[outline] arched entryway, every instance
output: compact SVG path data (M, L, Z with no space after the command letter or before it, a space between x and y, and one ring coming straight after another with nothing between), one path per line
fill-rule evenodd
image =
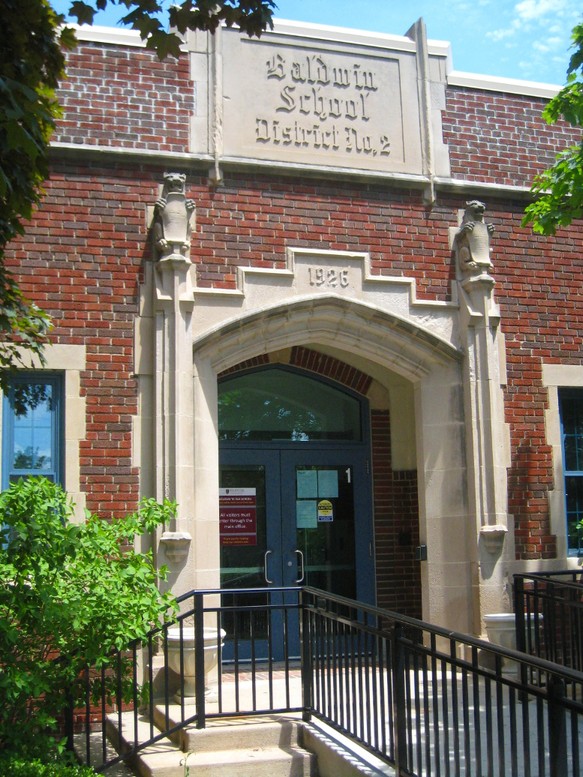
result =
M219 461L220 457L218 394L222 380L243 370L278 364L304 369L318 377L332 379L367 399L369 415L369 480L373 501L373 562L378 605L398 610L406 603L409 612L447 622L450 612L463 629L468 620L471 561L467 552L466 516L463 492L463 434L459 353L442 340L396 317L348 300L323 298L279 306L236 318L209 331L194 343L194 443L193 492L195 496L193 529L192 578L201 586L214 587L220 583L221 568L220 505ZM365 385L343 382L341 366L358 375ZM295 558L282 561L295 573L300 560L295 546L289 546ZM427 560L416 552L424 544L427 548ZM450 609L452 599L464 604ZM255 562L257 576L265 570ZM270 553L266 574L270 578ZM331 370L324 365L336 364Z

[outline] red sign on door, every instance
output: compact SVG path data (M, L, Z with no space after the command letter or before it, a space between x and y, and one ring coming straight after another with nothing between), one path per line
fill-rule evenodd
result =
M221 488L219 492L220 501L219 505L220 533L221 545L226 546L257 546L257 523L256 488Z

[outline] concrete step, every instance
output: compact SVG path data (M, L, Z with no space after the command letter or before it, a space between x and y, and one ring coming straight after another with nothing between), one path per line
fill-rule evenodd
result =
M144 754L139 758L148 769L137 773L151 777L183 777L187 774L191 777L313 777L316 773L314 769L314 757L299 747L295 747L284 750L274 747L243 749L182 754L180 770L169 770L167 760L163 765L162 760Z
M243 751L255 753L266 751L280 750L289 753L301 751L299 740L301 729L301 720L282 717L250 720L227 720L203 730L187 729L184 733L182 748L185 752L192 752L196 754L215 753L219 751Z
M204 729L188 729L178 735L175 742L165 738L139 752L132 760L132 767L140 777L243 777L314 777L317 773L315 756L302 748L299 743L302 724L300 720L286 717L268 717L257 719L229 719L213 721ZM145 719L139 722L139 735L146 739L150 725ZM118 738L117 745L124 749L123 737Z
M298 718L283 716L267 716L256 718L243 718L223 719L212 722L204 729L190 727L175 733L171 738L185 752L208 752L243 749L266 748L284 748L298 746L301 722ZM154 709L154 724L163 729L167 723L164 707ZM178 723L179 718L172 714L180 709L170 707L168 720L170 728Z
M321 722L306 724L294 715L260 718L235 718L210 721L207 729L191 731L177 739L189 744L190 752L183 752L177 743L165 738L141 752L132 762L134 773L142 777L240 777L336 777L395 777L395 770ZM119 752L127 751L127 743L123 732L133 739L134 721L132 713L122 714L122 737L117 728L118 718L116 714L109 719L108 733ZM137 723L139 741L146 741L150 735L150 722L143 716Z

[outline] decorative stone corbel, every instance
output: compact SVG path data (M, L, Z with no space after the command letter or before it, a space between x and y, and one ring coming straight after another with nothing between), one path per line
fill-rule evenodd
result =
M173 562L181 562L187 557L192 539L191 535L187 532L178 532L166 531L161 535L160 542L164 548L166 556Z
M506 526L501 524L495 524L493 525L485 525L480 528L480 536L483 544L487 551L492 554L499 554L508 530Z

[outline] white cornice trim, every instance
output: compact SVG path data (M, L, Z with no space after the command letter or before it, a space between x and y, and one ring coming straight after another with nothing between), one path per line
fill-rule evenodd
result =
M265 31L264 36L277 35L284 35L304 38L319 39L330 41L355 43L366 46L388 48L399 51L415 52L415 43L409 38L403 36L371 32L318 24L308 24L294 21L279 19L274 19L274 29ZM140 47L145 47L145 43L137 31L120 27L110 27L94 25L77 25L72 23L67 25L75 30L76 37L81 41ZM442 45L450 46L446 43L436 42L429 42L437 44L435 53L439 55L442 51Z
M434 180L435 186L440 190L454 192L458 191L462 192L467 191L490 193L494 194L498 193L505 196L514 196L518 198L523 198L527 196L531 196L529 186L523 186L504 184L467 179L457 179L441 177L436 177Z
M310 24L282 19L274 19L274 29L266 31L265 35L279 34L305 38L318 38L331 41L355 43L362 45L409 52L415 52L415 42L406 36L381 33L314 23ZM137 31L120 27L113 27L94 25L78 25L69 22L66 26L73 28L77 37L81 41L122 45L144 48L145 44ZM448 41L428 40L429 55L447 58L451 56L451 46Z
M556 85L483 75L462 72L454 70L447 75L448 86L457 86L470 88L476 90L483 90L510 93L530 97L539 97L550 99L558 93L561 87Z
M54 153L84 155L90 158L104 159L108 157L129 157L135 159L150 161L154 163L161 161L174 161L182 163L211 163L214 158L208 154L197 154L186 152L175 152L136 148L116 147L85 144L65 143L56 141L50 144L50 151Z
M272 34L291 35L295 37L307 38L346 43L354 43L366 46L388 48L399 51L415 52L415 42L405 36L388 34L322 24L301 22L276 18L274 22L274 27L272 31L267 30L266 35Z
M72 23L64 25L73 29L78 41L110 44L112 45L145 48L146 44L141 38L139 32L134 30L114 27L110 27L94 25L77 25Z
M231 157L221 157L220 164L228 169L240 170L245 169L258 170L268 175L273 174L301 175L312 178L316 177L336 179L382 182L396 187L422 189L430 183L430 179L422 175L412 174L386 173L356 168L348 168L246 159ZM214 156L207 154L196 154L185 152L172 152L120 147L110 147L55 142L50 145L50 151L56 155L84 157L89 160L101 160L126 158L136 161L158 164L176 163L182 167L208 165L213 164ZM475 194L484 193L492 196L511 197L522 199L530 197L530 188L525 186L504 185L476 180L437 177L433 179L437 190L465 195L470 192Z

